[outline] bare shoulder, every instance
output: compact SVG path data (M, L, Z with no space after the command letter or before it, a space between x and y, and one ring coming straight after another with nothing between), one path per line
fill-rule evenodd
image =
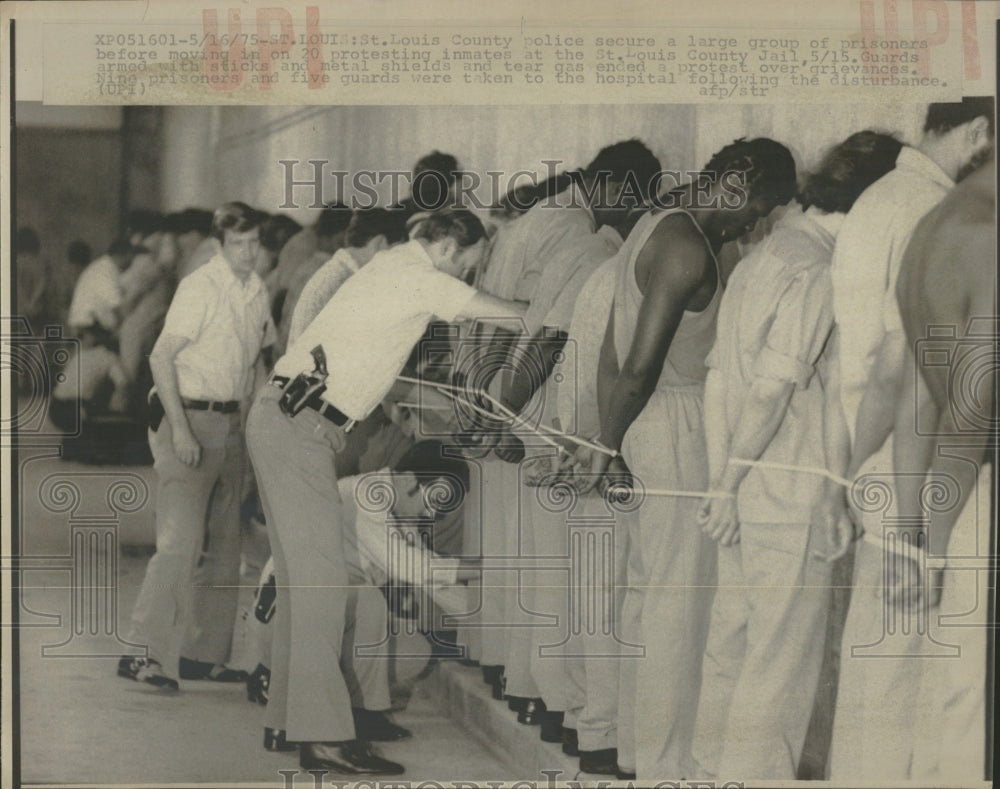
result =
M637 259L637 279L641 277L646 281L656 272L658 279L665 279L675 284L700 285L710 272L714 273L711 251L704 237L690 216L680 211L662 218L650 235Z

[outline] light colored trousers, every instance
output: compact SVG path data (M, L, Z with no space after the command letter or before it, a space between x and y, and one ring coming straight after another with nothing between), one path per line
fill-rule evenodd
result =
M635 692L620 698L619 717L631 716L634 733L637 778L644 781L677 780L695 773L691 748L701 682L702 661L716 581L716 545L702 533L697 521L698 498L647 496L639 509L636 539L630 541L630 552L641 551L641 562L630 562L623 623L627 640L645 645L645 657L623 662L623 670L635 663ZM646 488L705 492L709 483L703 422L702 386L658 389L625 435L623 457L639 483ZM619 763L622 768L633 766L623 762L619 746ZM632 678L624 676L626 692Z
M217 412L186 410L188 422L203 451L198 467L185 466L174 455L171 426L165 416L156 433L148 433L158 479L156 497L156 554L151 558L131 618L131 641L148 645L150 656L162 663L165 674L177 678L180 657L222 664L229 658L238 602L240 550L239 512L245 455L239 413L225 415ZM208 548L202 552L207 528Z
M697 778L794 780L812 711L824 652L826 623L830 604L831 564L810 556L810 524L740 523L740 543L718 549L719 585L712 608L710 629L704 659L702 685L693 752L700 768Z
M305 408L294 417L286 416L277 405L282 390L267 384L260 389L247 419L247 443L257 478L275 565L277 590L270 687L265 726L286 730L288 740L310 742L351 741L355 736L349 689L340 665L346 623L349 579L344 557L339 494L334 465L335 454L345 446L345 432L311 409Z
M838 696L831 749L830 776L833 780L897 781L911 779L930 783L971 785L984 779L986 675L994 670L985 663L991 616L987 606L991 520L991 468L981 468L975 494L970 496L955 525L948 547L949 568L945 573L943 594L938 608L930 610L925 629L911 626L909 634L901 632L905 618L897 607L884 604L884 551L866 540L858 544L853 594L843 640ZM869 533L879 526L866 524Z

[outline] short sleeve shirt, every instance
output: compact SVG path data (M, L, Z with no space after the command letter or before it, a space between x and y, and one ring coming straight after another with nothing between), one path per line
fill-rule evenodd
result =
M115 329L118 321L111 321L110 316L121 303L123 298L119 270L110 256L102 256L87 266L79 277L73 295L67 320L70 327L79 328L99 323L108 329Z
M449 322L458 317L476 295L476 289L437 269L419 241L410 242L379 253L363 268L347 280L276 364L275 373L289 378L314 369L311 351L318 346L323 348L329 373L323 398L352 419L361 421L378 405L391 388L416 343L434 318Z
M725 397L727 435L731 439L747 396L756 379L770 379L795 385L785 418L760 459L799 466L825 467L822 376L816 374L834 322L829 268L839 217L820 218L817 208L804 213L796 209L783 216L767 238L734 269L720 304L716 342L705 363L721 374ZM812 507L822 489L822 477L812 474L755 468L746 475L737 495L741 521L760 523L809 523Z
M161 334L183 337L191 341L176 355L175 362L180 393L183 397L221 401L243 400L251 394L253 366L262 348L274 343L275 331L270 314L267 293L259 276L252 272L244 284L232 272L224 257L220 253L180 282L169 307Z

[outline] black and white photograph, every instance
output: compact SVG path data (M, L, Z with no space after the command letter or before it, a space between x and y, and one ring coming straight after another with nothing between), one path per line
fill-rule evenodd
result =
M177 23L147 21L139 3L5 3L2 362L3 784L9 786L521 787L992 786L995 773L997 263L995 101L997 3L860 1L809 18L810 2L718 8L699 26L695 3L660 9L559 5L560 14L520 6L482 20L371 2L364 7L177 4Z

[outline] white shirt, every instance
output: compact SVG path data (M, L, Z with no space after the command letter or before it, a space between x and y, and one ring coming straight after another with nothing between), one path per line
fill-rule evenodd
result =
M570 241L593 234L597 223L575 185L551 199L543 199L523 215L499 230L492 246L486 270L481 280L484 291L501 298L532 302L545 269L553 257Z
M81 328L97 323L112 331L117 327L119 322L115 310L122 304L123 294L120 282L120 272L114 261L108 254L95 260L86 267L80 275L75 287L67 319L68 325L73 328Z
M262 348L274 343L275 331L270 315L268 296L260 277L252 271L245 284L236 278L221 252L180 281L167 314L161 336L172 335L186 338L191 341L174 357L180 394L184 397L220 401L242 400L251 394L254 364Z
M731 440L740 418L743 405L756 379L770 379L795 385L783 420L762 455L761 460L807 467L826 467L823 433L824 395L821 377L822 355L834 324L829 268L838 228L844 216L812 209L788 211L769 235L732 271L720 304L716 342L705 363L720 373L724 396L727 439ZM739 487L738 504L741 521L756 523L809 523L813 504L823 492L823 478L818 475L756 468L750 470Z
M309 278L295 304L288 334L288 344L294 343L305 329L315 318L348 277L357 272L360 267L347 248L341 248Z
M389 469L344 478L338 481L341 503L340 513L343 532L343 555L352 582L381 586L390 579L433 590L437 602L447 609L449 597L441 594L443 587L456 585L459 559L440 555L431 550L419 528L396 523L390 514L379 507L367 508L358 504L373 499L381 500L375 492L392 483ZM458 611L468 610L460 604Z
M415 345L434 317L450 323L467 307L477 293L474 288L436 268L420 242L415 240L378 253L368 264L347 280L275 365L276 375L291 377L313 370L312 348L323 346L329 375L323 398L353 420L364 420L390 390Z
M904 147L900 152L894 169L870 186L857 200L845 219L838 235L832 263L832 274L835 317L840 333L841 400L853 444L857 413L880 345L886 330L885 301L888 296L894 303L894 292L900 264L911 235L920 219L946 195L955 183L932 160L912 147Z

